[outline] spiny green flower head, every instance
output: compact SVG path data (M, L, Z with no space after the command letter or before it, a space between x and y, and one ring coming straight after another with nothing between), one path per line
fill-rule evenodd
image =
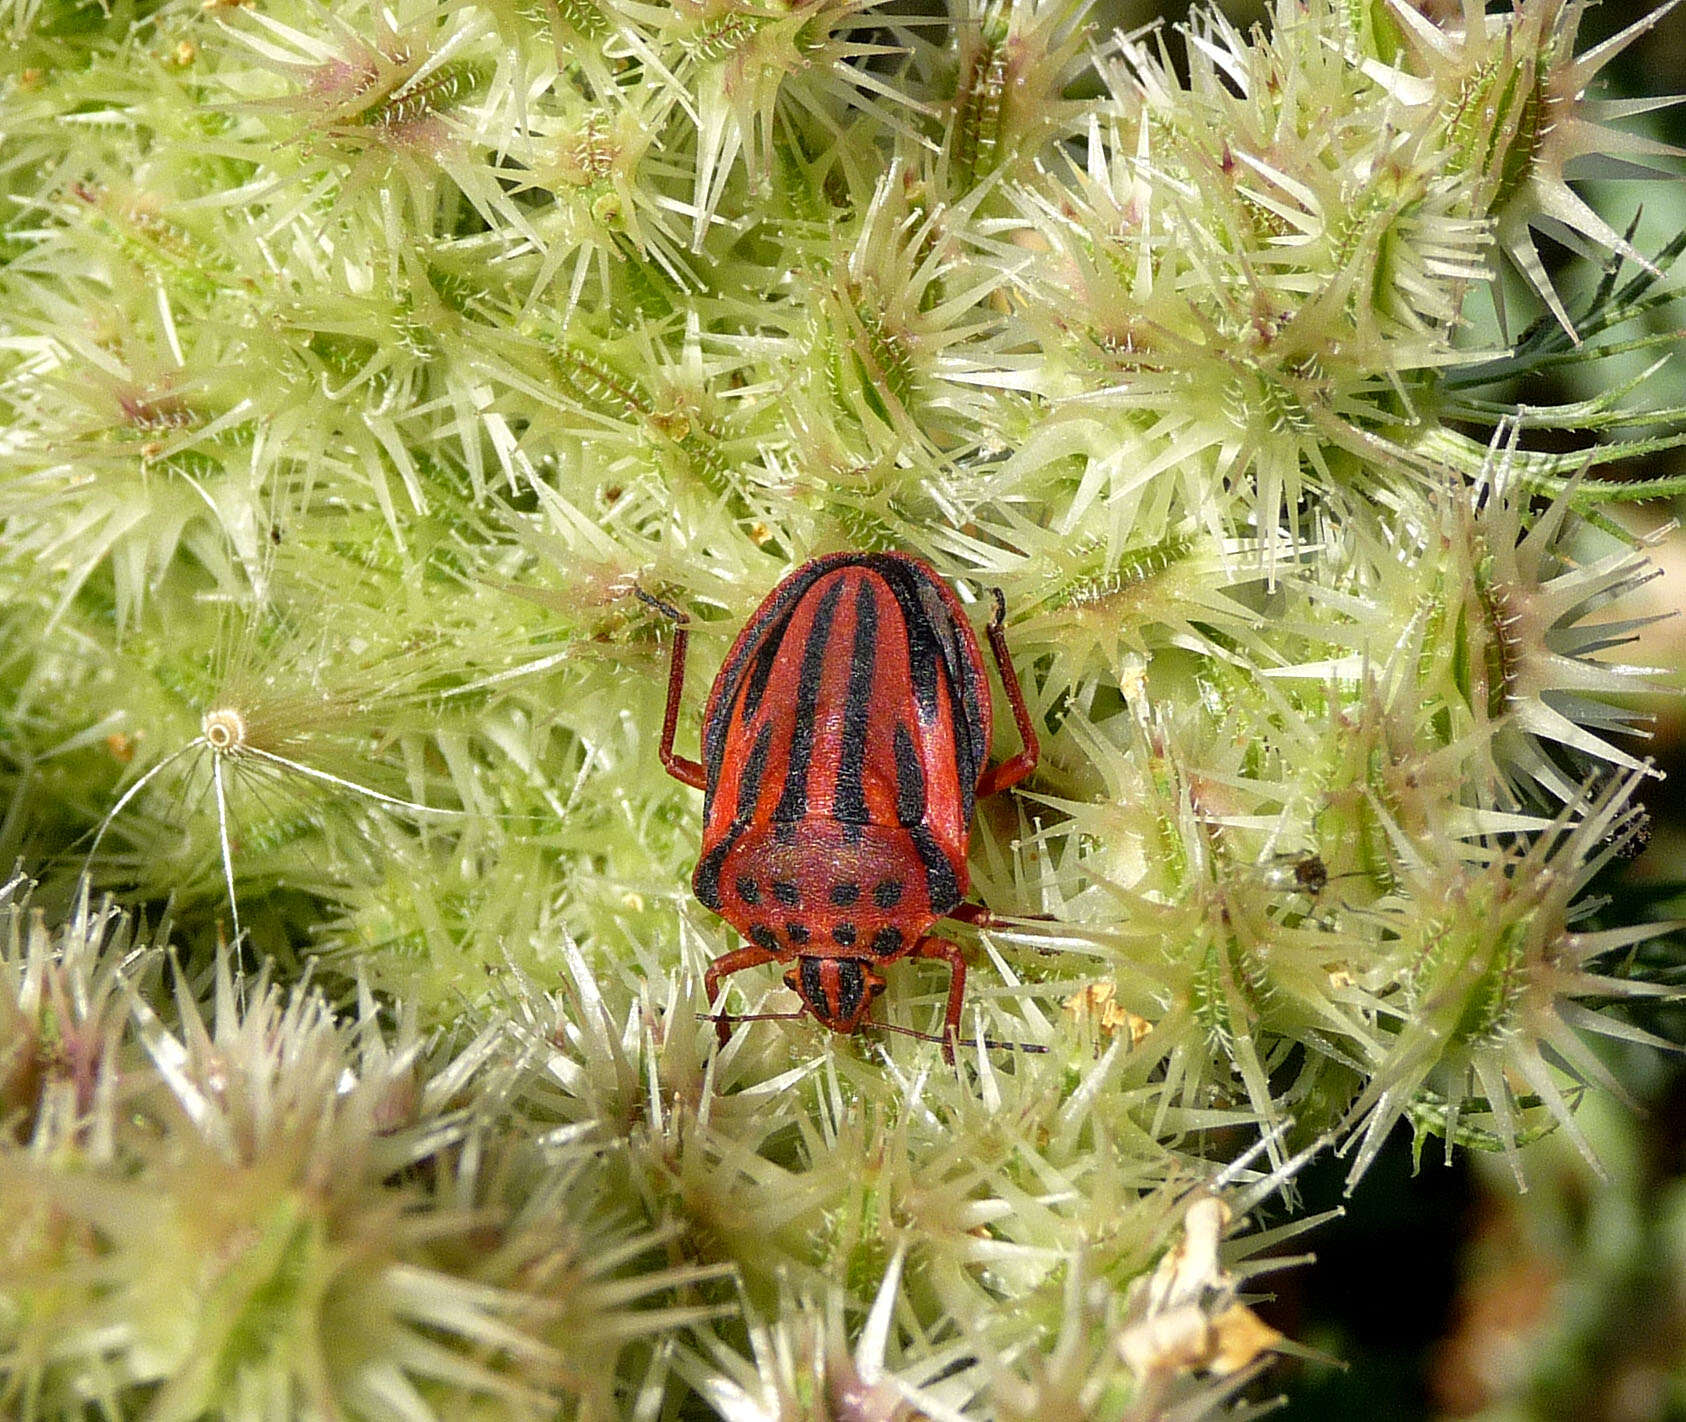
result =
M1274 1342L1240 1291L1278 1238L1258 1213L1309 1151L1347 1148L1356 1179L1393 1128L1512 1155L1608 1074L1581 1034L1637 1032L1600 1005L1653 992L1622 953L1658 928L1591 923L1594 874L1641 840L1647 766L1628 699L1659 673L1620 661L1647 555L1600 508L1679 483L1606 484L1602 464L1686 443L1686 414L1644 407L1642 381L1600 381L1601 357L1672 351L1671 249L1644 257L1566 184L1585 160L1665 155L1588 86L1657 15L1578 55L1579 3L1449 13L1285 0L1255 33L1199 12L1180 33L1104 34L1080 0L957 0L916 13L859 0L84 4L6 6L0 224L0 863L20 863L0 965L0 1170L21 1207L0 1234L0 1402L29 1415L480 1417L663 1415L685 1403L744 1418L1199 1416L1237 1395ZM1043 753L1033 778L978 810L971 878L1006 928L953 930L972 966L959 1071L906 1036L833 1037L807 1019L746 1024L717 1049L701 973L738 942L688 895L701 808L658 764L669 629L634 589L679 603L693 621L682 749L729 640L792 566L843 547L919 552L971 600L997 585ZM1556 294L1532 229L1573 232L1608 263L1584 309ZM1524 333L1479 345L1471 323L1510 262L1547 309ZM946 983L900 963L877 1010L888 1024L928 1032ZM1598 394L1520 406L1519 380L1568 367ZM729 1008L790 1012L772 973L731 979Z
M343 1023L315 989L282 990L260 972L237 984L226 953L198 985L112 911L82 911L54 935L14 882L1 909L11 938L0 959L0 1006L8 1020L8 1132L0 1152L6 1212L0 1227L0 1393L11 1416L80 1416L94 1403L119 1416L143 1401L153 1416L385 1416L407 1411L453 1416L493 1398L517 1416L567 1398L585 1414L607 1416L616 1356L630 1340L689 1319L696 1309L645 1307L651 1296L705 1276L661 1263L660 1238L605 1212L600 1191L577 1157L509 1127L529 1072L495 1026L451 1052L421 1039L411 1021L386 1030L369 995ZM146 1001L146 985L170 976L169 1023ZM651 1263L634 1277L615 1277L642 1255Z

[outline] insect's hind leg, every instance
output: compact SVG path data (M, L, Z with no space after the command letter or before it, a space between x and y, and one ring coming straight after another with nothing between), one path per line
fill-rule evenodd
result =
M662 764L673 777L694 788L705 789L706 773L702 763L675 754L673 748L682 698L688 642L688 619L680 609L635 586L633 590L638 598L673 621L675 626L666 703L659 752Z

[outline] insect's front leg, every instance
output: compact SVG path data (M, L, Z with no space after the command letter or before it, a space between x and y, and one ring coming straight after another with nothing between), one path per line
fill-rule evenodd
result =
M965 960L958 946L944 939L929 936L920 938L908 956L915 958L937 959L948 963L952 972L944 1020L943 1049L944 1060L952 1065L955 1060L954 1048L959 1035L961 1014L967 970Z
M1005 600L999 588L991 588L997 612L987 628L987 636L1024 746L1018 754L985 771L978 781L976 793L979 798L1007 789L1023 780L1035 769L1039 758L1039 743L1005 639Z
M706 785L705 770L701 763L675 754L673 748L681 703L688 643L688 619L680 609L635 586L633 590L640 600L672 620L675 626L666 705L659 751L661 762L672 776L693 788L704 789Z
M962 902L946 913L945 917L981 929L993 928L999 921L998 917L985 905Z
M1005 916L995 913L985 905L963 902L947 912L943 917L981 929L989 929L1003 926L1012 922L1056 922L1055 915L1039 913L1015 913Z
M713 960L705 973L705 993L711 1010L719 993L722 979L743 970L775 960L778 954L758 946L749 946L727 953ZM716 1019L717 1037L722 1046L728 1042L731 1032L731 1022L724 1013Z

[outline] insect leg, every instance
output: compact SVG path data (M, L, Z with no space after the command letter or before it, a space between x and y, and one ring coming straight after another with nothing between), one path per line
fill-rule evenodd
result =
M976 793L979 798L1004 790L1020 782L1034 770L1039 758L1039 744L1017 675L1007 647L1004 629L1005 615L1005 600L999 588L991 588L997 611L987 629L987 635L1024 747L1017 755L986 770L979 780Z
M948 912L945 917L974 926L981 929L993 927L997 922L997 916L985 905L962 902Z
M915 958L939 959L948 963L952 972L944 1022L943 1050L945 1061L954 1063L954 1044L958 1038L967 969L963 955L957 945L938 937L921 937L909 956Z
M778 954L754 945L730 952L712 960L705 974L705 994L711 1009L720 991L721 980L739 971L775 960ZM730 1039L731 1021L724 1013L715 1020L719 1042L723 1045Z
M996 914L985 905L963 902L946 913L944 917L982 929L999 927L1009 922L1055 922L1055 915L1039 913L1015 913L1005 917Z
M673 748L683 689L685 664L688 646L688 620L679 609L635 586L633 590L639 599L671 619L675 626L666 705L659 754L663 765L673 777L694 788L703 789L707 783L702 763L676 755Z

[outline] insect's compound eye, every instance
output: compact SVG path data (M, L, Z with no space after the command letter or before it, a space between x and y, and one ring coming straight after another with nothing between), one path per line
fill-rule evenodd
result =
M234 751L245 745L247 729L243 718L238 710L231 708L219 708L206 712L202 720L202 734L206 743L215 751Z

